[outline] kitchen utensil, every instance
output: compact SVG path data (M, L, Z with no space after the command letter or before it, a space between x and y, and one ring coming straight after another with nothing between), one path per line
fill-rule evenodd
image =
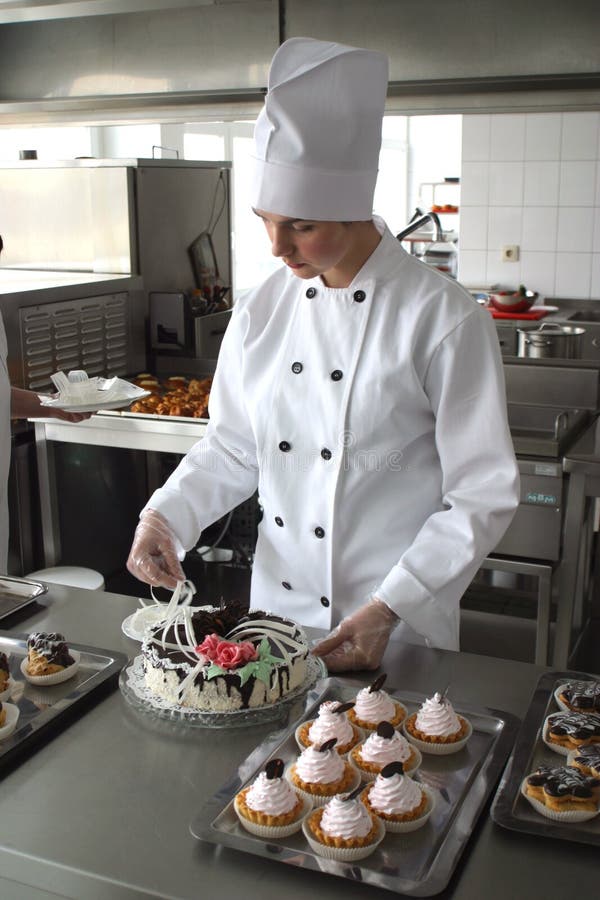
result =
M517 329L518 337L518 356L533 358L555 358L572 359L581 358L585 329L578 327L545 322L538 326L524 326Z
M495 292L490 292L489 296L491 304L500 312L511 313L516 313L525 312L530 309L538 297L538 293L521 287L518 291L508 291L504 290Z

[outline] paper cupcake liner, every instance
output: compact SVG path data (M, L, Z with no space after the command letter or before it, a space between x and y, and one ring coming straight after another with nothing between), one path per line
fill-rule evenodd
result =
M303 808L297 819L287 825L281 826L274 826L260 825L249 820L242 815L238 807L237 796L234 800L234 808L240 823L247 831L259 837L267 839L277 839L287 837L301 830L303 820L308 813L312 810L312 803L304 797L302 797ZM297 791L298 795L302 792Z
M308 824L308 816L303 820L302 827L304 835L312 850L318 855L325 858L342 862L352 862L365 858L374 852L385 836L385 829L380 820L377 820L378 832L376 840L370 844L356 848L343 848L331 847L322 843L315 838Z
M306 749L308 745L306 745L301 741L300 734L302 729L308 723L304 722L295 729L295 739L297 745L301 751ZM358 734L358 740L355 742L358 743L364 739L364 731L358 726L353 723L352 724L356 737ZM357 744L353 744L348 751L339 754L342 758L346 758L351 750Z
M27 670L27 656L22 660L20 668L22 673L26 680L32 684L43 686L49 686L63 682L74 676L78 672L80 661L80 652L70 649L69 652L75 662L61 671L45 676L30 676Z
M393 698L392 699L397 709L400 708L402 711L402 720L394 726L397 730L401 727L403 723L409 715L407 708L399 701ZM381 723L377 722L378 723L373 723L358 725L356 726L367 732L376 731L378 726ZM366 720L360 720L363 722Z
M448 755L453 754L463 749L470 738L472 734L472 724L462 716L459 716L461 720L466 722L467 726L467 733L465 737L458 741L446 743L431 743L417 739L406 729L404 721L402 725L402 732L409 742L423 753L434 755Z
M288 780L294 789L302 798L310 801L313 807L317 808L325 805L335 796L341 795L352 792L360 785L360 776L355 767L351 766L354 776L350 784L341 791L335 794L321 795L309 793L300 788L291 778L291 766L285 770L285 776Z
M427 805L425 813L417 819L409 820L402 822L394 822L380 817L380 820L388 833L407 833L415 831L424 826L430 817L435 807L435 794L425 785L419 783L419 786L427 798ZM377 817L377 812L373 810L372 811Z
M353 756L349 754L348 759L351 764L359 774L363 783L371 783L375 781L379 773L374 773L364 769L358 765ZM411 744L412 754L414 758L409 769L403 762L405 774L412 776L422 764L422 755L419 749L415 746Z
M6 703L2 705L6 713L6 718L5 725L0 728L0 741L1 741L7 738L14 732L19 718L20 712L18 707L10 703Z
M16 683L12 676L9 676L6 690L0 692L0 702L4 702L9 700L16 685Z
M525 791L526 786L527 776L521 784L520 790L522 795L538 813L551 820L563 823L574 823L587 821L597 816L600 812L600 808L594 812L590 811L570 811L558 812L548 808L545 804L532 797L528 796Z

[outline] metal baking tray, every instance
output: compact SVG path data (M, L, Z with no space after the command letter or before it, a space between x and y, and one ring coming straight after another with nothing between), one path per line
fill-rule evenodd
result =
M234 795L245 785L253 780L270 757L282 757L286 763L299 753L293 734L299 722L314 717L321 702L329 699L352 700L363 683L329 678L320 682L308 695L305 715L284 731L269 737L253 751L227 783L208 801L189 826L195 838L300 867L318 871L416 897L432 896L445 888L469 838L474 825L497 782L518 730L519 720L513 715L495 710L455 707L473 724L473 735L464 749L453 755L441 756L423 755L423 763L415 777L435 790L437 802L431 818L422 829L408 834L387 834L382 843L372 855L351 866L321 858L312 851L301 832L283 840L267 842L245 831L238 822L233 806ZM387 689L390 694L403 702L410 712L415 711L425 698L425 694Z
M47 586L39 582L2 575L0 578L0 619L3 619L33 602L41 595L47 591Z
M20 713L16 729L7 739L0 741L0 766L17 761L19 755L50 738L55 732L55 728L65 727L72 719L72 714L83 710L85 703L99 698L101 688L111 690L116 687L119 672L127 662L127 657L123 654L69 642L69 647L80 652L81 656L79 669L73 677L61 683L49 686L34 685L25 680L20 670L21 661L27 654L27 640L0 633L0 651L7 653L9 657L10 673L16 683L10 698L4 701L18 706Z
M546 818L536 812L520 793L520 786L525 776L541 765L566 766L566 756L555 753L544 744L541 738L541 730L547 715L560 710L553 696L556 688L565 681L584 680L598 681L600 676L576 672L551 671L541 676L534 693L494 799L491 810L492 819L498 824L508 829L544 836L600 846L600 816L585 822L564 824Z

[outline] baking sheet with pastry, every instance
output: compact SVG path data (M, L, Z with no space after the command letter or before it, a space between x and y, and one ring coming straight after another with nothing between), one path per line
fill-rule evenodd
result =
M547 716L561 710L555 698L555 692L559 685L569 681L598 681L600 677L579 672L552 671L542 675L534 693L494 799L491 811L492 819L498 824L508 829L538 835L600 846L600 815L585 822L562 823L548 819L537 813L521 794L520 787L525 776L533 771L540 765L559 767L567 764L566 756L555 752L545 745L542 738L542 729Z
M465 748L452 755L426 755L415 777L432 790L436 797L435 808L427 824L418 831L402 834L387 834L375 853L351 866L315 855L301 833L276 841L265 841L245 831L238 822L233 802L239 790L254 779L270 758L282 758L286 763L298 756L294 734L300 722L315 717L319 704L326 700L351 701L364 683L348 679L326 678L308 694L305 714L287 728L270 736L251 753L231 778L200 811L190 825L191 832L198 839L303 868L319 871L410 896L430 896L440 892L447 884L477 820L496 784L517 733L519 721L514 715L490 709L475 709L463 707L452 698L455 710L468 718L473 726L473 734ZM386 687L386 692L402 702L410 713L416 711L426 695Z
M68 714L84 709L85 701L93 700L93 695L102 688L109 689L116 687L119 672L127 662L127 657L120 653L72 643L67 640L69 648L80 653L80 662L76 675L64 682L47 686L33 685L25 680L20 669L21 662L27 655L27 639L0 633L0 651L8 654L11 680L11 695L3 701L19 708L19 716L16 728L10 736L0 742L0 767L18 761L19 754L29 750L34 744L50 738L57 728L65 727L70 720Z

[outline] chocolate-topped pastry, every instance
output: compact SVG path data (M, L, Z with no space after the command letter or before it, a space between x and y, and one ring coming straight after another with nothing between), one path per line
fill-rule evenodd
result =
M29 675L37 677L57 673L73 665L75 661L70 654L66 641L65 636L60 633L53 633L38 632L30 634L27 642L28 654L27 671Z
M600 743L600 716L569 712L560 712L548 716L545 725L545 738L547 742L571 750L586 744Z
M561 686L558 692L558 696L561 702L571 710L577 712L596 713L600 713L600 682L596 681L572 681Z
M542 803L549 808L557 812L578 810L589 811L597 810L600 797L600 778L585 775L573 767L567 766L553 768L548 766L541 766L526 778L525 789L526 795Z
M10 675L9 664L7 654L3 652L0 652L0 694L7 689Z
M586 745L581 747L577 751L573 751L569 754L568 765L577 768L585 774L589 776L600 778L600 743Z

